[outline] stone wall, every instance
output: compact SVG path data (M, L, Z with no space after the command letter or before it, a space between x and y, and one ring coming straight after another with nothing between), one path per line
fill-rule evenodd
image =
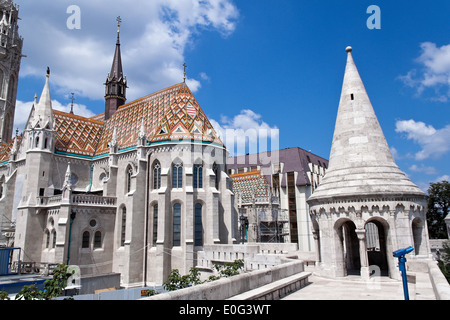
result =
M304 271L304 266L302 261L298 260L294 260L280 265L271 267L266 269L258 270L219 280L179 290L157 295L142 299L145 300L224 300L236 295L252 290Z

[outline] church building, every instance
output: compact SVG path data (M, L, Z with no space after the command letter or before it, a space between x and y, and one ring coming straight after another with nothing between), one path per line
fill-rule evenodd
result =
M53 110L51 98L51 74L48 68L40 98L36 97L23 133L0 145L0 215L11 223L7 241L8 245L21 248L22 261L79 265L82 275L93 274L120 273L122 286L131 286L149 283L163 284L172 269L179 269L181 274L187 274L190 268L196 265L197 253L205 245L235 243L237 235L237 219L231 182L226 169L227 150L185 82L179 83L131 102L126 101L127 81L122 69L119 23L113 64L105 82L105 112L90 118ZM1 127L6 130L12 134L12 127Z

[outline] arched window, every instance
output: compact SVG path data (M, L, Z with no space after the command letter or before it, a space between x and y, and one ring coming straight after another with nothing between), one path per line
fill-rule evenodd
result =
M0 200L3 196L4 190L4 185L5 181L4 183L5 180L3 176L1 179L0 177Z
M181 242L181 206L179 203L175 203L173 207L173 246L180 246Z
M52 248L54 249L56 246L56 230L53 230L52 233Z
M46 244L45 248L47 248L48 250L50 243L50 234L49 230L45 230Z
M194 229L195 235L195 241L194 245L197 246L203 246L203 236L202 217L202 205L198 202L195 206L195 231Z
M3 97L3 86L4 74L3 70L0 69L0 97Z
M201 164L194 164L193 185L194 188L202 188L203 186L203 165Z
M131 190L131 180L133 173L133 168L130 166L127 167L126 176L126 191L128 194Z
M14 75L11 75L10 78L8 85L8 95L7 100L12 102L15 97L13 97L13 96L15 88L15 79Z
M156 246L157 239L158 219L158 204L155 204L153 207L153 237L152 246Z
M156 161L153 166L153 188L155 189L159 189L161 186L161 166L159 161Z
M212 168L214 173L215 179L215 187L218 191L219 189L219 183L220 177L219 166L215 163L214 163Z
M90 235L89 231L85 231L82 236L82 248L89 248L90 236Z
M125 205L122 209L121 222L121 246L124 246L125 242L126 234L126 209Z
M102 238L101 233L100 231L96 231L94 235L94 248L101 248L102 246Z
M173 176L172 187L175 188L182 188L182 181L183 169L183 165L181 161L173 163L172 168Z

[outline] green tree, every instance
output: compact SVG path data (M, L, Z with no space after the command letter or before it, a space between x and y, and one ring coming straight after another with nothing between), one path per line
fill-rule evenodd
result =
M191 286L196 285L203 283L200 279L200 273L197 268L193 267L188 275L181 276L178 269L173 269L170 274L167 281L163 283L163 287L168 291L173 291ZM240 259L230 263L224 263L224 265L213 265L218 272L219 276L210 276L207 281L212 281L217 280L223 277L230 277L238 274L243 267L244 260Z
M240 271L243 267L243 262L245 262L241 259L238 259L233 262L229 263L224 263L224 265L215 265L216 270L219 272L219 277L230 277L236 275L238 275Z
M447 234L446 225L444 219L449 214L450 202L450 182L443 180L445 181L434 183L430 183L430 186L428 190L428 205L427 220L429 235L430 239L445 239L449 236Z
M447 241L443 243L443 252L440 253L440 257L438 259L438 265L444 275L449 283L450 285L450 241Z
M163 283L164 288L168 291L172 291L188 287L192 285L201 284L200 278L200 274L197 268L192 267L189 274L181 276L178 269L173 269L171 272L167 281Z
M44 290L39 290L35 284L27 285L24 286L15 297L16 300L22 299L27 300L50 300L57 297L61 295L67 285L67 281L69 277L74 273L68 273L68 266L63 264L59 264L54 270L53 274L53 278L45 281L44 284Z

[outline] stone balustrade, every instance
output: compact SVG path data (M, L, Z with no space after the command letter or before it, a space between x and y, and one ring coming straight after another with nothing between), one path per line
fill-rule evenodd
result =
M80 194L73 194L71 197L71 204L78 206L116 206L116 197L106 197L94 195ZM49 196L45 196L37 197L37 206L43 206L47 207L56 206L60 206L63 199L61 194L59 195Z

